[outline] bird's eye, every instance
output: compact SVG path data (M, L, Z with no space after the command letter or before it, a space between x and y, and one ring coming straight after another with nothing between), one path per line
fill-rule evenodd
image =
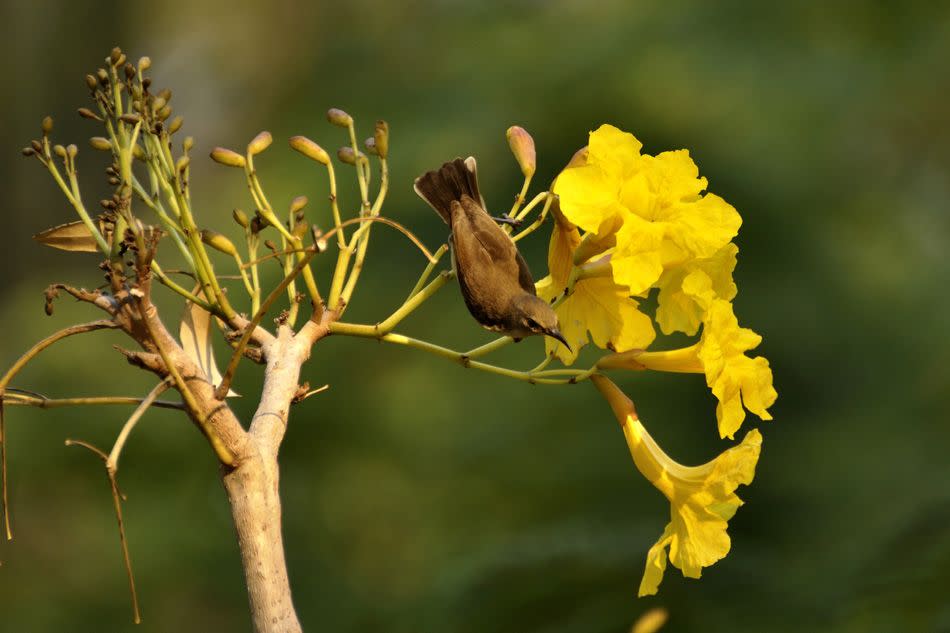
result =
M530 330L535 331L539 331L543 329L535 320L531 318L526 318L526 325Z

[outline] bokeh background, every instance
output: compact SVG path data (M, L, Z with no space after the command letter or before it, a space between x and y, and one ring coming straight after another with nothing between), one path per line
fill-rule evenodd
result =
M203 158L215 144L239 148L265 127L278 139L258 165L271 199L282 207L298 193L311 196L314 213L325 214L326 177L281 140L301 132L332 148L344 140L322 115L332 105L352 112L366 137L376 117L391 122L393 191L385 211L436 246L446 229L411 192L412 177L457 155L475 154L489 204L505 209L521 182L503 133L517 123L534 133L539 153L538 183L548 182L600 122L634 131L649 152L688 147L714 190L743 213L736 307L742 323L762 333L779 395L754 484L739 491L746 504L731 522L732 552L695 582L670 569L657 598L635 598L646 552L668 521L668 503L636 472L610 411L590 386L536 387L459 368L433 356L356 339L329 339L318 346L303 378L332 388L296 408L282 454L285 539L296 605L308 631L622 633L649 606L665 606L672 631L950 631L950 431L948 427L950 172L950 10L941 2L760 3L699 1L314 3L195 0L158 2L3 2L1 162L5 195L0 263L0 364L7 367L31 342L69 323L92 318L89 309L61 299L52 319L42 315L42 289L52 281L97 286L96 258L42 249L29 236L73 215L39 164L18 156L46 113L57 118L56 139L78 142L87 200L103 198L102 158L84 144L97 128L73 114L86 98L83 76L97 67L113 45L152 57L156 85L174 89L173 104L197 142L191 182L202 224L232 232L231 208L250 205L240 176ZM15 542L0 544L0 631L200 631L249 629L246 596L225 496L205 441L176 412L150 412L130 441L121 464L126 520L145 621L133 627L106 479L98 462L86 452L62 446L67 436L109 445L129 410L117 407L104 410L7 410ZM619 375L656 439L681 462L701 463L729 446L716 435L713 399L699 376ZM15 384L54 396L145 394L151 378L129 369L111 347L120 337L97 332L65 342L25 370ZM378 228L349 320L374 322L402 300L425 263L398 234ZM400 328L461 349L487 341L451 286ZM498 355L500 362L527 369L541 358L541 341L531 339ZM238 409L248 418L261 377L248 363L237 376ZM546 232L522 244L538 277L545 267ZM180 308L168 297L163 312L171 320Z

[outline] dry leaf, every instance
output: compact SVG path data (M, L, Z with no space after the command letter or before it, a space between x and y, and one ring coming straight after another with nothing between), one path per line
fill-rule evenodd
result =
M98 245L92 234L82 221L75 221L56 226L41 232L32 237L42 244L66 251L81 252L99 252Z
M199 365L212 385L219 385L222 380L222 376L216 364L211 343L211 314L206 311L196 304L189 301L186 306L181 322L179 335L183 350L194 361ZM226 397L240 397L234 390L229 390ZM197 287L194 292L200 296L200 291Z

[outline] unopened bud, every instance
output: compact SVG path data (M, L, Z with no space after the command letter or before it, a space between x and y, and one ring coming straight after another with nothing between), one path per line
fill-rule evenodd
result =
M134 76L136 71L134 66L130 63L125 63L124 70L127 80L131 80Z
M133 125L137 124L141 119L140 115L132 113L127 113L120 116L119 119L124 122L128 124Z
M148 70L151 66L151 59L147 56L142 56L138 61L138 70L143 71Z
M66 148L67 155L70 159L74 159L78 153L78 147L74 144L69 144Z
M215 231L209 229L201 230L201 238L204 243L219 251L232 256L237 256L237 250L232 242L225 236Z
M291 201L290 206L290 212L294 214L303 209L307 205L309 201L306 196L301 195L296 197Z
M345 146L338 149L337 154L340 161L351 165L356 165L357 161L365 159L365 154L355 152L351 146Z
M309 229L309 226L306 220L301 220L295 224L292 233L296 238L301 239L306 235Z
M353 118L343 110L335 108L331 108L327 113L327 118L330 123L342 127L349 127L353 122Z
M168 130L169 134L174 134L182 127L183 121L183 117L179 115L172 119L168 126Z
M169 118L172 112L172 107L167 104L157 111L156 115L159 121L164 121Z
M99 68L96 73L99 83L103 86L109 85L109 75L107 71L103 68Z
M168 88L164 88L158 92L158 97L164 100L165 104L166 103L170 102L172 97L172 91Z
M374 136L376 152L379 157L383 159L387 158L388 152L389 130L388 123L383 120L377 120L375 127Z
M95 121L102 122L103 120L99 115L87 108L83 107L78 109L78 113L81 117Z
M249 155L256 155L266 150L271 144L273 140L271 133L267 131L262 131L248 144L247 148Z
M95 91L98 86L97 78L90 74L85 75L85 81L87 86L91 91Z
M32 147L25 147L21 149L21 152L23 156L31 156L35 154L35 152Z
M534 141L530 134L523 128L519 126L513 126L507 129L506 134L509 146L523 174L526 178L534 175L536 168L536 153Z
M268 239L264 241L264 246L273 252L277 252L277 246L275 242L272 240Z
M180 172L184 172L190 164L190 157L186 155L181 157L180 157L176 163L176 171Z
M245 157L229 149L217 147L211 151L210 156L214 161L220 164L233 167L242 168L245 166Z
M186 136L183 142L183 150L188 153L193 147L195 142L193 136Z
M41 126L42 132L44 136L48 135L52 132L53 128L53 120L51 116L46 116L42 121Z
M36 140L32 140L31 143L31 147L35 152L39 154L43 154L43 148L42 144L38 141Z
M58 144L54 146L54 153L61 158L65 158L67 154L64 146Z
M290 147L309 158L324 165L329 165L330 159L326 151L315 142L304 136L297 135L290 138L289 141Z
M108 138L101 137L96 137L90 138L90 144L94 149L102 151L111 151L112 145Z
M242 210L235 208L232 212L232 216L236 223L237 223L243 228L247 229L250 224L248 217Z
M167 100L160 96L156 96L152 102L152 106L153 110L157 112L167 104Z
M374 155L378 155L375 139L374 137L370 137L364 140L364 146L366 149L368 154Z
M110 56L111 64L116 65L118 62L122 55L122 50L117 46L112 49Z

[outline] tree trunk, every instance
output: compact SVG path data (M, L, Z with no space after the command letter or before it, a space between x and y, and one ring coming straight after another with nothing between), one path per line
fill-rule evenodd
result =
M281 507L278 488L279 474L276 458L258 453L253 457L243 460L237 468L223 475L223 482L228 494L242 558L255 633L293 633L302 631L292 601L285 560L281 529Z

